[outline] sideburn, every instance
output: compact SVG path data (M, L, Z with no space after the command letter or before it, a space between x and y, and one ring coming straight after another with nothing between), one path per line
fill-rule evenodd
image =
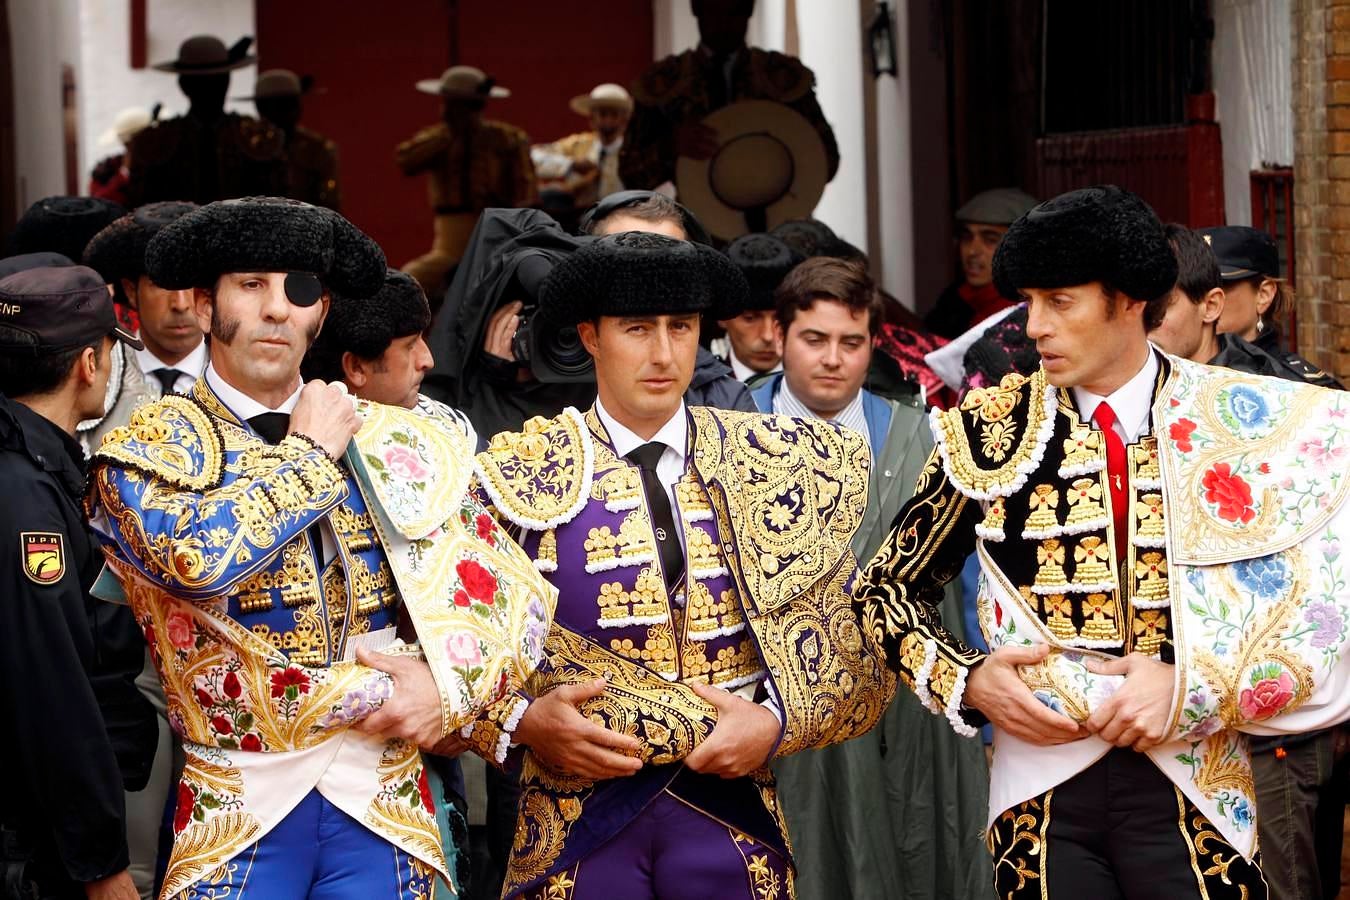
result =
M226 319L221 316L219 304L213 304L211 314L210 333L213 339L220 341L224 345L231 345L239 330L241 324L238 319Z

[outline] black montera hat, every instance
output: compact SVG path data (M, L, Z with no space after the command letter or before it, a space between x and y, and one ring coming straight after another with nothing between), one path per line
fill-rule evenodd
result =
M114 221L95 235L86 246L83 259L84 264L99 272L114 288L117 298L125 302L121 286L122 278L134 281L146 273L145 262L146 249L151 239L160 229L184 215L198 208L194 203L182 201L167 201L144 205Z
M1040 204L1016 220L1003 238L993 258L994 283L1005 297L1014 298L1025 288L1059 288L1101 282L1135 300L1150 301L1170 292L1177 278L1177 264L1158 216L1141 198L1112 184L1071 191Z
M727 256L746 278L749 289L745 310L771 310L775 308L774 293L787 274L804 259L794 249L778 238L766 233L752 233L738 238L729 245L725 251Z
M541 314L549 324L562 327L603 316L669 315L706 311L718 320L738 314L746 305L748 288L744 275L725 255L707 246L645 232L627 232L604 237L575 251L553 269L540 287Z
M379 246L342 216L326 208L278 197L251 197L210 203L179 218L161 229L150 241L145 254L146 274L163 289L211 288L223 273L252 271L302 273L317 277L330 291L353 297L371 297L383 285L387 262Z
M92 237L113 221L126 213L125 208L113 202L94 197L52 196L33 203L17 221L10 239L10 254L15 255L42 252L58 253L72 260L81 260L86 246Z
M332 294L330 307L320 332L307 354L301 369L306 378L320 378L327 381L342 380L341 357L346 350L366 359L377 359L395 339L425 331L431 320L429 303L421 287L411 276L394 269L387 269L383 285L373 296L356 298L339 293Z

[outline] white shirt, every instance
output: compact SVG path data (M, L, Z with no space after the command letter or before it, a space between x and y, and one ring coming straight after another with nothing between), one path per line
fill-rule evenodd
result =
M245 421L257 415L269 412L279 412L290 414L296 405L303 386L303 382L278 408L272 409L227 383L215 369L213 364L208 364L204 374L208 384L220 399L236 416Z
M684 474L686 458L688 427L685 405L682 401L676 413L648 440L642 438L615 420L597 397L595 409L610 438L617 455L624 458L633 450L649 442L664 443L665 448L657 464L656 471L671 503L672 510L678 509L675 501L674 486ZM677 516L677 527L683 527Z
M1071 388L1081 419L1090 421L1098 406L1104 401L1108 402L1117 417L1113 429L1126 445L1135 443L1146 433L1152 404L1154 384L1159 370L1157 355L1151 345L1143 367L1128 381L1106 398L1079 387Z
M171 368L180 371L172 388L173 392L182 393L190 391L193 385L203 374L208 364L208 355L206 341L202 340L192 352L174 364L165 363L152 353L148 348L136 351L136 360L141 371L146 377L146 383L154 388L159 388L159 381L151 374L158 370Z
M777 390L773 399L773 411L778 414L806 419L823 418L811 410L792 393L785 377L779 381ZM864 439L870 438L860 389L845 408L826 421L857 431Z
M742 363L736 355L734 349L729 346L727 357L735 379L742 382L746 382L761 373ZM774 368L763 374L774 374L782 371L781 361Z

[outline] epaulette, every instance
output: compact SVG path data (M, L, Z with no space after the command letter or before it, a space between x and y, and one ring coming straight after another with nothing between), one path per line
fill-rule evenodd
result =
M182 489L199 492L213 489L221 484L224 465L223 440L217 425L202 407L186 396L169 395L144 405L134 411L128 424L110 431L93 457L92 464L109 463L134 470L146 476L162 480Z
M797 58L783 53L750 47L749 70L753 92L756 97L786 103L792 103L808 95L814 87L814 73Z
M527 529L542 530L556 527L573 519L585 507L594 470L594 449L587 425L581 413L571 406L552 419L534 417L524 423L522 432L501 432L492 438L487 449L477 455L479 480L498 511L513 523Z
M973 499L985 500L1013 495L1040 464L1053 431L1058 397L1057 389L1048 383L1043 370L1039 368L1029 377L1014 373L1006 374L998 385L970 390L956 408L944 411L935 408L930 415L934 438L947 476L962 494Z
M688 50L678 54L669 56L657 62L640 75L632 84L632 93L634 101L639 104L653 106L661 106L687 93L692 78L694 50Z

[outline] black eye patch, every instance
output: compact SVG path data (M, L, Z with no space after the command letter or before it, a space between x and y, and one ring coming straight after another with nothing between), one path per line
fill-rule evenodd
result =
M291 272L286 275L284 283L285 294L290 302L297 307L310 307L319 301L323 293L323 287L318 277L310 273L296 272Z

